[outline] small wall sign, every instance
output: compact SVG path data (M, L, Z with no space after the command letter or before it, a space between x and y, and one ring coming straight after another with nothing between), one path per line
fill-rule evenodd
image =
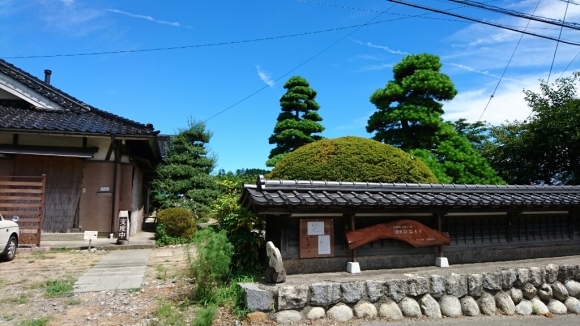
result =
M110 188L108 187L103 187L105 186L101 187L100 188L99 192L109 192L110 190Z
M333 219L301 219L299 225L299 252L300 258L307 258L330 257L334 257L334 246Z
M315 222L307 222L307 235L324 235L324 222L317 221Z
M98 231L85 231L84 234L84 240L88 240L97 239L98 235Z

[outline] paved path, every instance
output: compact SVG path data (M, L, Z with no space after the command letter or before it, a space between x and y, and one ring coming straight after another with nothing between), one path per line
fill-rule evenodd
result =
M112 251L101 258L99 262L80 277L74 285L74 293L95 292L122 289L135 289L141 287L143 278L149 258L152 249L136 249L134 250L122 250Z

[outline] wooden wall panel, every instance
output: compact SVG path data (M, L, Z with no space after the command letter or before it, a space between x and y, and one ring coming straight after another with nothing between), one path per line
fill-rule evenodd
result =
M83 175L82 171L83 161L78 158L20 155L16 155L14 161L14 175L21 176L35 176L46 174L46 186L44 210L44 218L42 222L42 228L43 232L67 232L72 228L75 220L82 190L82 183Z
M0 158L0 176L12 176L13 174L13 165L14 167L13 159Z
M109 232L111 225L111 216L113 181L113 170L114 164L110 162L84 161L83 172L84 170L83 191L81 198L80 211L80 224L83 230L87 230L103 232ZM101 192L101 187L109 187L109 192Z

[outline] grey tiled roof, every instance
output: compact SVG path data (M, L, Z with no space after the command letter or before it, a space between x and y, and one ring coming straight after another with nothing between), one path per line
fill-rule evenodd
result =
M155 135L159 132L154 130L152 125L139 123L93 107L46 83L5 61L0 59L0 74L4 74L13 78L61 106L64 110L49 110L37 108L23 101L5 100L0 100L0 129L21 129L31 131L48 131L116 134L129 135Z
M33 107L27 103L19 101L10 101L0 100L0 129L5 129L35 131L77 132L84 133L135 135L156 135L157 133L151 125L145 125L104 112L96 109L80 113L51 110L38 109Z
M435 184L378 183L283 180L267 180L261 177L255 185L244 185L242 197L242 203L247 207L259 208L280 206L291 207L349 207L353 208L394 207L420 208L433 207L453 207L532 206L580 206L580 186L537 186L515 185L469 185Z

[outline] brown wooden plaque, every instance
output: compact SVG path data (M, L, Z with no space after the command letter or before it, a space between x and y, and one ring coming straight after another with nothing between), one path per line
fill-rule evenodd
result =
M334 257L334 244L333 223L333 219L301 219L299 226L299 254L300 258Z
M383 223L349 232L346 235L348 245L351 250L380 239L394 239L403 241L408 243L415 247L438 246L450 246L450 239L449 235L430 228L416 221L404 219L387 223Z

